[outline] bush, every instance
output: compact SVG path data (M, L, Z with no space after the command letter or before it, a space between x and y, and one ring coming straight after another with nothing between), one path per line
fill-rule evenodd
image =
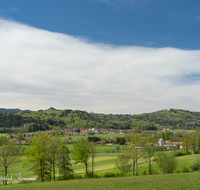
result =
M167 151L167 147L157 146L155 147L155 151Z
M125 175L121 172L107 172L105 173L100 177L106 178L113 177L121 177Z
M107 172L103 174L102 177L108 178L109 177L115 177L115 173L111 172Z
M192 153L190 151L186 152L181 150L178 151L177 151L173 154L177 157L180 156L189 155Z
M196 171L200 169L200 157L198 157L198 158L191 161L189 165L189 167L192 171Z
M183 172L181 173L188 173L189 172L189 168L186 166L184 166L181 171Z
M110 150L109 149L105 149L105 150L106 153L110 153Z
M92 171L91 173L90 171L83 176L86 178L98 178L99 176L98 175L94 173L92 175Z
M164 175L165 174L173 173L176 168L178 163L177 158L175 158L174 154L170 153L172 154L168 154L166 153L162 152L157 154L155 162L157 163L162 170Z
M71 180L76 178L77 177L73 174L68 174L70 175L66 175L58 178L60 179L58 180Z
M122 174L125 175L131 171L131 167L132 165L131 161L130 156L129 156L122 154L120 156L120 153L117 157L117 161L116 159L115 164L116 166Z
M116 152L119 152L120 148L120 146L116 146Z
M174 172L176 173L180 173L183 172L179 169L178 169Z
M112 149L111 152L114 153L115 153L115 150Z
M146 169L145 172L144 170L142 175L147 175Z
M83 178L82 175L75 175L75 179L82 179Z
M161 174L161 171L159 170L152 169L151 172L152 176L153 175Z

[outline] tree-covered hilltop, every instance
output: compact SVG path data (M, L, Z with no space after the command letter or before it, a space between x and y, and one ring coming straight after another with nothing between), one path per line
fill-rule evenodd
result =
M0 132L8 132L15 129L19 129L23 131L29 132L41 130L54 129L58 128L60 129L69 128L73 129L88 128L92 128L97 127L100 129L104 128L109 129L109 128L118 129L133 129L138 128L142 130L151 130L167 128L174 129L200 129L200 112L192 112L190 111L177 109L163 110L150 113L136 114L133 115L129 114L110 114L88 113L85 111L65 109L67 110L58 110L52 107L46 110L41 110L29 112L19 112L15 114L8 113L0 114Z
M133 128L138 127L144 130L152 129L156 127L156 128L160 129L164 128L179 129L200 129L200 112L192 112L187 110L175 109L172 109L168 110L163 110L150 113L136 114L132 115L126 114L128 115L121 114L117 115L111 114L105 115L107 114L97 114L93 113L92 115L104 120L105 121L115 122L115 125L120 122L128 122L132 129Z

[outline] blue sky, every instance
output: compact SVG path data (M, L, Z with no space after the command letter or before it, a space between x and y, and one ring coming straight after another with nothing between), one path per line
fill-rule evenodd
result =
M0 97L0 108L15 108L37 110L46 109L52 106L58 109L74 109L91 111L102 113L135 114L173 108L200 111L200 18L200 1L175 0L76 0L2 0L0 4Z
M90 41L98 43L131 46L160 47L173 47L183 49L200 49L200 39L199 35L200 31L200 0L195 0L191 1L185 0L104 0L32 0L29 1L25 0L2 0L0 3L0 14L2 18L11 19L38 28L50 31L86 38Z

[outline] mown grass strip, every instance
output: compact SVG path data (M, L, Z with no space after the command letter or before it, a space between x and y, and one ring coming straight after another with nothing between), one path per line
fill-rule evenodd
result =
M6 188L4 185L3 189L27 190L27 189L31 190L40 189L47 190L45 189L52 190L56 189L63 190L84 190L88 189L97 190L133 190L131 189L154 190L185 190L200 189L200 172L193 172L195 173L183 174L158 175L146 176L129 177L107 178L90 179L72 180L65 181L49 182L37 182L25 184L18 184L8 185Z

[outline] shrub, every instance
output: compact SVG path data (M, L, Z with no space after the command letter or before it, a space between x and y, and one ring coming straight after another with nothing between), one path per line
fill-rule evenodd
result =
M178 163L177 158L175 158L174 154L170 153L172 154L166 154L168 153L160 152L162 153L158 153L156 157L156 162L163 171L163 174L168 173L173 173L176 168Z
M68 180L75 179L77 177L73 174L68 174L70 175L66 175L58 178L60 179L58 180Z
M90 171L83 176L86 178L98 178L99 176L98 175L94 173L92 175L92 171L91 173Z
M145 172L144 170L142 175L147 175L146 169Z
M178 150L180 151L176 151L174 154L176 157L181 156L193 154L189 151L185 152L187 151Z
M186 155L186 152L179 150L180 151L176 151L174 155L177 157L179 156L183 156Z
M121 177L125 175L121 172L107 172L105 173L104 173L100 176L104 178L115 177Z
M119 152L120 148L120 146L116 146L116 152Z
M119 154L117 157L117 160L115 162L116 167L118 168L121 173L123 173L123 175L125 175L129 172L131 171L131 166L132 166L130 158L131 157L123 154Z
M155 151L166 151L167 149L167 147L157 146L155 147Z
M112 149L111 152L114 153L115 153L115 150Z
M179 169L178 169L174 172L176 173L180 173L183 172Z
M116 177L114 172L107 172L103 174L102 177L108 178L109 177Z
M191 161L189 165L189 167L192 171L196 171L200 169L200 157L198 157L198 158Z
M82 179L83 178L82 175L75 175L75 179Z
M105 150L106 153L110 153L110 150L109 149L105 149Z
M189 168L186 166L184 166L181 171L183 172L181 173L188 173L189 172Z

